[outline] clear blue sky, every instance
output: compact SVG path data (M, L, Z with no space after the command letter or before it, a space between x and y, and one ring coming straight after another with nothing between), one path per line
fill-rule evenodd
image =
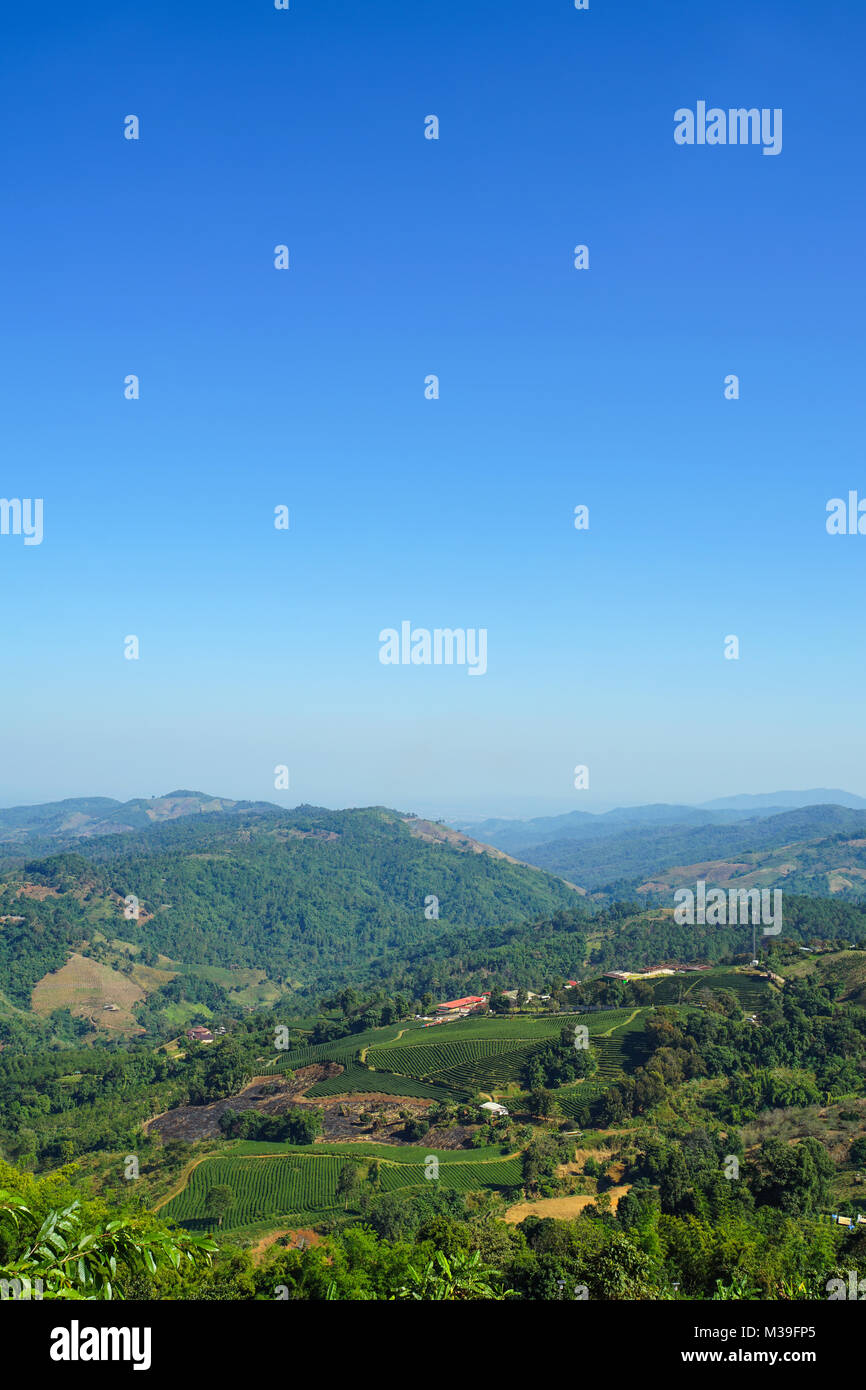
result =
M293 0L287 13L262 0L17 7L2 39L3 497L44 497L44 543L0 535L4 631L0 800L7 805L90 793L128 797L192 786L224 795L335 805L385 803L423 812L519 814L817 785L865 792L863 610L866 538L826 535L826 500L866 486L864 404L863 4L806 0L595 0L581 13L567 0ZM408 618L417 627L487 628L489 671L380 665L378 633ZM783 108L784 149L677 147L673 112L697 104ZM572 790L574 764L590 765L590 792ZM573 530L575 504L590 505L590 531ZM575 244L590 245L590 271L572 268ZM289 765L290 791L274 792L274 765ZM291 270L272 268L276 244L289 244ZM141 400L123 399L126 374L140 375ZM723 399L726 374L740 375L741 400ZM125 115L141 118L140 141L123 139ZM291 508L289 533L272 527L278 503ZM141 660L124 660L125 635L140 637ZM740 661L723 659L726 635L739 635ZM440 375L441 399L424 400L427 374ZM441 120L439 141L423 138L427 114Z

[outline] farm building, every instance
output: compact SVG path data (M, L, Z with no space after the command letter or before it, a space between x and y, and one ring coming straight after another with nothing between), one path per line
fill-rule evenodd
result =
M480 1109L491 1115L500 1116L508 1116L509 1112L505 1106L495 1102L485 1102L481 1104Z
M187 1031L186 1035L189 1040L204 1043L212 1043L214 1040L214 1036L210 1030L201 1025L197 1025Z
M490 995L468 996L457 1000L444 1002L438 1005L436 1012L437 1016L456 1016L476 1011L486 1006Z

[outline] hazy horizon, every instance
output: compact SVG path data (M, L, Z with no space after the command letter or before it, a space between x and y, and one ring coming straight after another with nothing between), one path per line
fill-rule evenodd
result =
M446 821L482 822L489 819L527 820L568 814L576 810L599 816L614 810L625 810L653 805L686 806L698 810L711 810L710 802L734 800L739 797L770 798L774 796L804 798L798 805L835 804L831 799L815 802L808 800L809 791L824 794L833 790L854 798L861 795L846 788L779 789L775 792L733 792L725 796L707 797L701 803L674 798L655 801L626 800L613 803L587 800L576 806L564 799L559 803L552 800L533 802L528 798L502 803L494 808L473 809L471 801L463 808L455 801L439 805L416 799L405 804L372 799L342 804L327 802L317 798L294 799L276 792L263 796L255 796L175 781L168 789L154 793L134 792L130 795L85 790L68 795L0 802L0 810L32 807L71 800L103 797L121 804L136 800L160 799L182 790L238 802L267 802L290 811L305 803L333 810L344 810L383 806L406 813L415 813L424 818ZM771 804L782 809L791 809L783 801ZM755 808L755 814L762 814L761 806Z

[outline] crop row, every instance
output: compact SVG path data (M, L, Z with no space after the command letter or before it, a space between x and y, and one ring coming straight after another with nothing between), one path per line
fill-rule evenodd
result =
M591 1035L627 1023L633 1010L621 1009L594 1013L529 1017L488 1016L472 1017L440 1025L435 1029L403 1024L361 1032L328 1042L312 1045L300 1045L278 1053L263 1070L276 1072L328 1061L344 1062L356 1058L362 1049L368 1048L371 1055L365 1059L375 1066L417 1076L429 1076L454 1064L445 1060L441 1065L413 1061L408 1065L404 1054L417 1051L424 1055L457 1044L481 1044L493 1054L524 1043L557 1037L564 1027L573 1028L578 1023L586 1025ZM471 1060L482 1053L472 1053L467 1049L458 1061ZM627 1024L628 1028L642 1028L641 1016Z
M451 1042L444 1039L440 1042L423 1045L407 1045L397 1044L372 1048L368 1051L366 1060L372 1066L411 1076L422 1078L429 1077L463 1064L493 1057L524 1046L521 1040L483 1039L462 1039Z
M400 1046L422 1046L473 1039L513 1042L540 1040L557 1036L564 1026L573 1027L576 1022L604 1018L612 1019L614 1010L607 1014L579 1015L575 1014L527 1016L489 1015L468 1017L430 1027L416 1029L400 1040ZM627 1017L629 1011L623 1011L623 1017Z
M396 1024L390 1027L363 1031L338 1039L313 1045L302 1045L290 1048L277 1054L263 1070L277 1072L288 1069L295 1069L320 1062L331 1061L344 1062L355 1057L361 1049L374 1043L382 1044L398 1036L401 1030Z
M267 1218L318 1217L343 1210L344 1202L336 1187L345 1157L313 1154L271 1157L228 1157L206 1160L193 1170L186 1188L167 1205L162 1214L192 1229L212 1229L217 1221L208 1210L208 1192L215 1186L229 1187L233 1197L223 1216L223 1230L253 1225ZM461 1192L494 1189L510 1190L522 1185L522 1165L517 1157L442 1163L435 1169L427 1162L381 1162L380 1187L384 1192L426 1187L431 1183Z

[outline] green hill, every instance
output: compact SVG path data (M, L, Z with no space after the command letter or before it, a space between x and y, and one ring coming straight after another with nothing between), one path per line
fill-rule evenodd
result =
M235 815L192 815L124 834L81 840L77 850L9 868L0 881L0 987L16 1005L27 1008L34 985L48 971L57 971L74 951L97 944L107 964L125 967L126 955L145 966L185 973L196 967L262 971L282 988L314 996L346 984L378 977L384 960L393 966L455 929L472 934L553 914L580 901L578 893L554 877L447 830L382 808L336 812L305 806L291 812L238 810ZM202 1002L209 1005L222 985L207 980L199 986ZM137 898L138 920L123 918L126 896Z

